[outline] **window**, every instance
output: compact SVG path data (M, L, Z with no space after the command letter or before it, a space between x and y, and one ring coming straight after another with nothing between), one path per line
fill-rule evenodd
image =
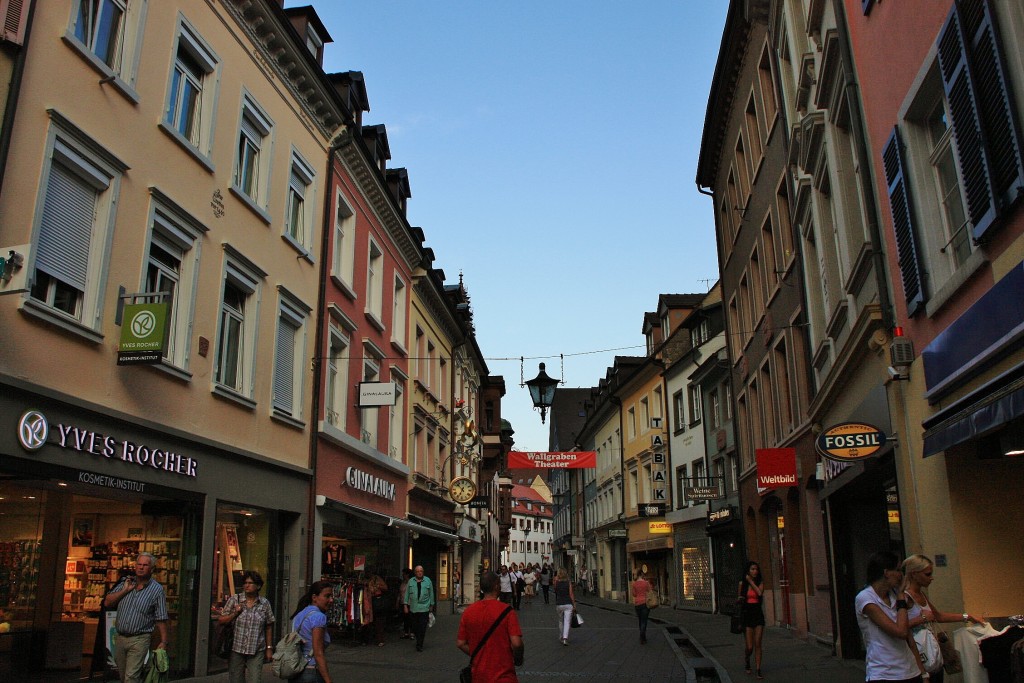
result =
M198 153L198 157L211 169L209 158L212 138L216 75L220 60L194 29L181 19L178 32L163 123L163 128L191 152Z
M369 246L369 256L367 268L367 291L366 296L367 300L365 312L376 323L379 328L383 329L382 319L383 267L383 254L379 247L371 240Z
M750 161L755 171L760 165L763 154L762 141L762 131L763 127L759 122L755 94L751 91L747 104L745 112L745 120L746 140L748 140L750 145ZM756 172L752 172L752 177L756 176Z
M291 165L290 178L287 193L285 225L285 238L303 253L308 256L312 246L313 220L313 199L312 188L315 174L311 166L300 157L297 153L293 152Z
M407 314L406 285L397 274L395 278L391 329L392 335L392 343L398 345L403 351L406 347L406 322Z
M351 297L356 297L353 289L355 242L355 213L343 195L339 191L336 195L336 202L334 220L334 234L332 276L336 279L336 283L343 285L343 289Z
M192 325L195 290L201 238L206 229L201 223L154 189L154 199L150 221L151 229L147 259L141 291L148 293L162 292L167 295L162 301L168 305L167 340L164 357L166 362L181 369L187 369Z
M687 486L687 465L681 465L676 467L676 508L681 509L687 506L687 503L685 495L685 489Z
M696 460L692 462L693 482L692 482L694 486L706 486L710 483L706 481L705 472L705 464L703 460Z
M139 98L133 89L142 40L142 23L148 0L74 0L71 4L71 22L64 37L65 43L81 55L98 72L130 99L137 102Z
M641 433L646 433L651 428L650 417L649 401L647 397L645 397L640 400L640 421Z
M759 88L764 138L766 143L777 113L777 107L775 90L771 67L771 58L768 44L766 44L762 52L758 68Z
M629 440L635 439L637 434L636 413L635 407L631 406L628 410L628 436Z
M325 418L328 423L344 431L347 422L348 376L349 359L348 354L350 340L340 328L331 323L329 334L329 343L325 389Z
M700 386L688 386L689 398L689 416L690 426L693 427L701 421L702 417L702 400Z
M390 427L389 442L389 454L391 458L400 461L405 448L404 443L404 424L405 406L404 402L405 384L392 374L392 378L395 384L396 396L395 403L389 407L389 423Z
M361 425L361 440L373 448L377 447L379 407L366 407L360 409ZM379 363L375 358L365 357L363 365L363 382L378 382L380 375ZM428 447L427 458L429 459L432 439L432 435L428 432Z
M48 156L44 170L44 183L39 196L42 206L36 228L33 283L27 310L37 313L64 327L82 333L97 332L101 310L100 293L107 257L107 248L113 228L115 201L118 195L121 175L128 167L102 149L54 111L50 111L53 122L48 142Z
M214 376L214 390L234 398L241 397L253 404L253 376L255 368L256 326L259 300L260 282L266 275L229 246L225 245L226 255L225 271L221 301L217 351Z
M709 404L709 428L716 431L721 425L721 417L719 393L717 387L710 390L708 394Z
M270 135L273 125L270 119L248 94L244 94L239 123L233 185L232 189L241 194L246 202L261 212L264 218L263 210L266 206L268 193L267 184L270 176L271 142Z
M279 285L280 298L278 312L275 358L273 373L273 385L272 408L279 417L289 417L295 420L302 420L303 380L305 371L306 319L311 309Z
M674 431L678 433L684 431L686 419L685 406L682 389L673 393L673 421Z

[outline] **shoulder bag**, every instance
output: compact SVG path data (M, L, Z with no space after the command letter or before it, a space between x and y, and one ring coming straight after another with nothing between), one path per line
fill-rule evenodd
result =
M478 653L497 627L512 610L511 605L504 610L491 626L476 647L471 655L470 664L460 670L460 683L472 683L472 664L473 660Z
M943 658L936 635L929 626L924 625L917 628L913 635L917 651L925 670L930 673L938 671L943 665Z
M274 651L272 668L275 675L279 678L286 680L296 676L306 668L307 660L303 653L304 642L299 635L302 626L311 612L307 612L299 626L279 640Z
M235 621L232 620L224 624L217 623L215 627L215 640L214 651L217 657L224 659L229 659L233 646ZM236 601L239 605L238 596L235 596Z
M653 609L657 608L660 604L660 599L657 591L650 587L646 595L646 605L649 609Z

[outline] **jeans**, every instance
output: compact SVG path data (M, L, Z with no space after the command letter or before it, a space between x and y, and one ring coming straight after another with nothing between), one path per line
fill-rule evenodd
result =
M318 670L314 667L308 667L296 677L289 679L292 683L323 683L324 679Z
M637 604L635 607L635 611L637 615L639 623L639 629L641 638L645 640L648 623L648 619L650 614L650 610L646 604Z
M556 607L560 624L561 639L568 639L569 633L571 626L572 614L574 609L572 604L556 605Z
M232 651L229 660L229 679L230 683L261 683L262 679L262 671L265 658L265 653L261 651L251 655L246 655Z
M542 584L542 588L544 599L545 604L549 604L549 598L550 584Z

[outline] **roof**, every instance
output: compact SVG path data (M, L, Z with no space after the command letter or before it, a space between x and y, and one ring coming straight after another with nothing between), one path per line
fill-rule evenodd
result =
M536 490L530 487L519 484L514 484L512 491L512 512L523 515L529 515L545 517L552 517L552 504L544 500ZM525 506L522 502L529 501L534 505L534 510L526 510ZM544 506L543 513L539 507L540 505Z

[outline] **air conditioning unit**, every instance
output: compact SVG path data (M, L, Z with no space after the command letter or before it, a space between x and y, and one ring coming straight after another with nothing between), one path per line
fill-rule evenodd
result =
M914 354L913 343L911 339L904 337L895 337L892 341L890 348L891 360L891 365L895 367L907 367L913 364L914 358Z

